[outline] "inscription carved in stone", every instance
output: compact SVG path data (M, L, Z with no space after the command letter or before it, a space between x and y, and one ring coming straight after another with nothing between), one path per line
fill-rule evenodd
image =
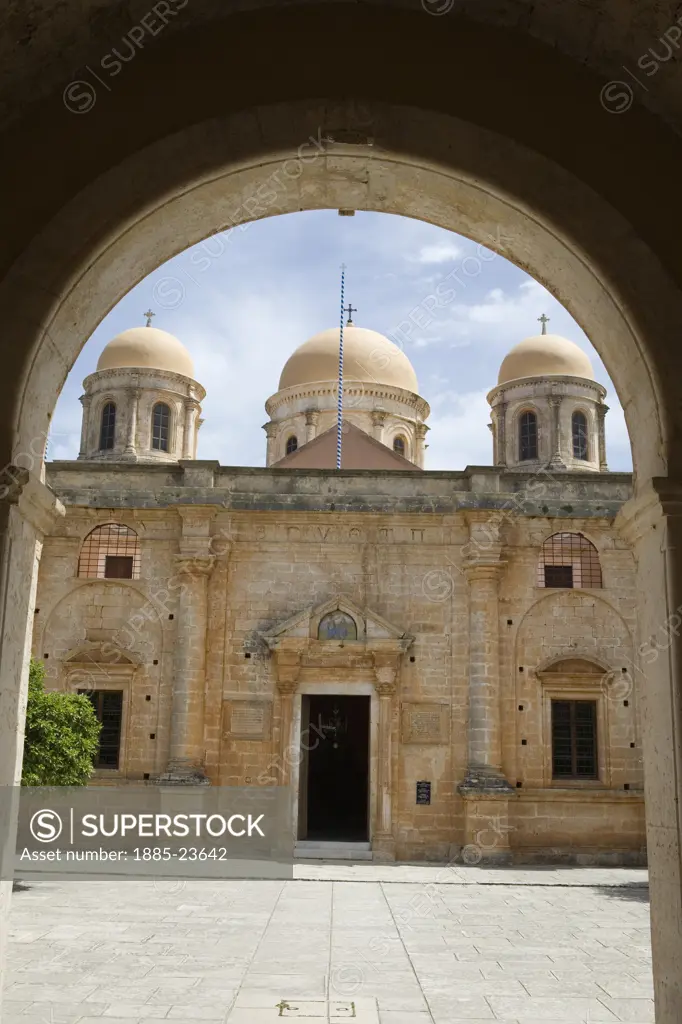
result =
M449 705L432 703L402 703L402 739L403 743L424 744L436 744L447 743L449 738Z
M226 731L233 738L260 740L268 738L270 729L270 703L262 701L236 700L226 701Z

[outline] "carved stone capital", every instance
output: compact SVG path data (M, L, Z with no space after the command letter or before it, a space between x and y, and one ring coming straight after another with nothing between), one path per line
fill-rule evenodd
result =
M397 678L399 663L399 655L394 654L374 653L373 658L375 677L375 688L380 697L391 697L395 694L397 685Z
M175 556L175 564L176 572L181 575L204 577L209 575L213 567L215 559L214 555L191 555L181 554Z
M653 529L661 530L665 519L669 517L674 520L682 518L682 482L666 477L659 477L651 480L645 489L625 503L619 511L615 521L617 529L628 542L634 545Z
M310 409L305 412L305 422L306 426L316 426L319 418L319 411L314 409Z
M474 561L463 564L462 570L469 583L476 581L481 581L496 582L501 578L506 562L500 561L490 562Z
M302 653L295 650L275 649L273 653L275 664L277 688L282 695L291 695L296 691L300 674Z
M65 513L64 507L52 490L35 475L25 468L9 464L0 474L0 502L18 506L21 516L40 534L47 534Z

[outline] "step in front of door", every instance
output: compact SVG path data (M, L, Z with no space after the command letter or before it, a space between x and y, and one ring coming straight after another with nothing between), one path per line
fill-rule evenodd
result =
M306 841L296 841L294 852L295 858L333 860L373 860L370 842Z

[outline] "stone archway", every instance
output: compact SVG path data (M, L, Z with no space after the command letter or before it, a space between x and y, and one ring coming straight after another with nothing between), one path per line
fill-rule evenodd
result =
M309 59L311 47L323 53L340 28L332 3L285 11L265 10L172 32L127 68L88 120L64 112L61 87L6 132L4 151L18 155L1 169L4 195L21 183L26 200L17 203L6 233L0 299L4 336L5 399L0 414L3 651L0 780L14 780L20 758L21 689L41 529L60 509L39 482L44 436L58 392L86 336L132 284L180 249L219 229L273 213L324 207L364 208L413 216L465 233L516 262L552 290L592 338L616 385L632 437L638 496L622 521L639 554L640 627L645 638L682 605L679 559L682 395L675 339L682 321L682 276L677 259L679 138L637 106L625 120L609 116L598 103L603 79L519 31L504 33L485 24L363 5L342 5L354 43L353 81L333 81L327 63ZM682 701L678 688L678 636L649 667L645 733L658 1016L667 1024L682 1016L679 963L682 958L682 868L679 813ZM42 183L35 170L46 165L51 173ZM360 101L339 101L351 88ZM472 89L482 68L494 69ZM286 29L287 51L277 44ZM178 93L177 66L185 69Z

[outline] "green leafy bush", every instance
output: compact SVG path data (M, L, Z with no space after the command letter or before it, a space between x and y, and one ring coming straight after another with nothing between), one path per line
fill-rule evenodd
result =
M42 663L31 659L29 681L22 777L22 786L70 786L85 785L93 771L93 764L98 748L98 739L101 726L90 701L86 696L59 692L46 692L44 686L45 669Z

